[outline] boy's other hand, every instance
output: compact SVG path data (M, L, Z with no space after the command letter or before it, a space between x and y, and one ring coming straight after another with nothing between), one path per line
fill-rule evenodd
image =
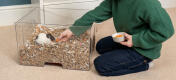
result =
M59 37L59 41L67 41L73 34L71 30L69 29L65 30L64 33L63 31Z
M126 40L122 42L119 43L121 44L128 47L132 47L133 46L132 39L132 35L130 35L126 33L125 34L125 38Z

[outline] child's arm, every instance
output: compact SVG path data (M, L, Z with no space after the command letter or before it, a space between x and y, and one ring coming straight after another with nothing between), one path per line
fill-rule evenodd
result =
M136 34L132 35L133 41L133 46L135 47L139 47L144 49L148 49L153 48L157 46L160 46L161 43L165 41L169 38L174 34L174 30L173 25L168 14L167 13L160 5L155 5L157 6L146 6L146 9L142 10L143 14L142 18L146 23L148 25L146 29Z
M78 36L83 33L88 29L90 28L93 23L94 22L98 22L98 23L106 20L112 17L112 11L111 13L112 9L111 0L104 0L100 5L93 10L92 10L88 12L83 16L79 19L75 21L75 22L70 28L70 29L74 34Z

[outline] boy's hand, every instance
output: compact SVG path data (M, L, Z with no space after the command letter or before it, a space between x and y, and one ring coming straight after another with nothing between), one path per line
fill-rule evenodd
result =
M61 33L60 37L59 35L59 41L66 41L73 35L72 31L69 30L71 29L68 29Z
M122 42L119 43L121 44L128 47L132 47L133 46L132 39L132 35L130 35L126 33L125 34L126 41Z

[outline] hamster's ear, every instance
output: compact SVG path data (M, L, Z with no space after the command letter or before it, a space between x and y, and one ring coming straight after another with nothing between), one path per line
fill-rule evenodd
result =
M48 38L52 40L50 41L55 41L55 37L53 37L50 33L46 35L47 37Z
M37 35L35 39L38 39L38 37Z

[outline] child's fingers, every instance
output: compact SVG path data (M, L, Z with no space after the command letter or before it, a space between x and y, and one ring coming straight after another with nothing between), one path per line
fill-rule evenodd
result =
M61 33L59 37L58 36L59 39L63 38L63 34Z
M63 41L67 41L67 39L65 38L63 39L61 40Z
M61 41L66 41L67 39L66 38L62 38L62 39L59 40Z
M129 35L126 33L123 34L127 37Z
M128 38L130 37L130 35L126 33L125 32L125 37Z
M128 41L132 39L132 36L126 33L125 34L125 39L128 40Z
M62 41L67 41L69 38L69 36L64 36L59 40Z
M65 37L66 36L62 34L57 38L61 41L63 41Z
M120 44L125 45L129 44L126 42L120 42Z

